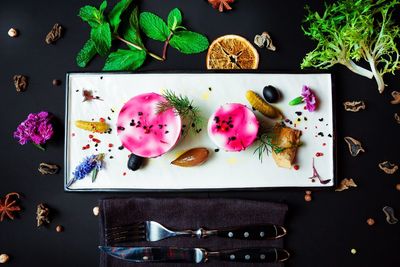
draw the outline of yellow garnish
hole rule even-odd
[[[92,122],[86,121],[78,120],[75,122],[75,126],[81,129],[86,130],[92,132],[100,133],[104,133],[108,131],[109,129],[109,128],[108,124],[103,121],[96,122]]]
[[[269,104],[265,101],[256,93],[254,91],[248,90],[246,93],[246,97],[248,101],[253,108],[257,110],[264,115],[270,118],[282,118],[282,115],[280,111],[276,108]]]

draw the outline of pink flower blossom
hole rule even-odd
[[[316,97],[314,93],[308,86],[303,86],[301,96],[306,104],[306,109],[311,112],[315,111],[315,110],[317,106],[317,102]]]
[[[18,140],[21,145],[31,142],[37,145],[41,145],[46,143],[46,141],[50,139],[54,134],[52,125],[50,122],[51,117],[48,112],[43,111],[36,114],[34,113],[30,113],[25,121],[22,122],[17,128],[13,135]]]

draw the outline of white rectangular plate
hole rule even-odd
[[[335,158],[334,125],[332,80],[330,74],[279,74],[257,73],[171,73],[164,74],[143,73],[72,73],[67,75],[66,131],[65,164],[65,184],[73,177],[72,172],[85,156],[100,153],[106,153],[105,168],[98,173],[97,179],[93,184],[90,177],[77,181],[66,191],[109,191],[140,190],[177,190],[218,189],[222,190],[233,189],[289,187],[332,187],[335,182]],[[143,168],[134,172],[127,169],[127,162],[130,152],[126,149],[120,150],[121,143],[116,133],[116,123],[119,111],[125,102],[135,95],[148,92],[162,93],[163,90],[168,89],[193,99],[195,105],[201,108],[203,116],[207,119],[218,106],[227,103],[237,102],[249,105],[245,97],[245,91],[251,89],[262,95],[262,90],[267,85],[273,85],[282,92],[282,100],[276,105],[293,124],[287,123],[291,127],[302,130],[301,140],[303,144],[298,151],[296,163],[299,170],[278,168],[271,156],[266,156],[261,163],[257,155],[253,154],[255,145],[241,152],[213,151],[217,148],[208,137],[206,127],[195,137],[189,136],[184,139],[171,151],[161,157],[150,159]],[[212,152],[209,160],[201,166],[186,168],[170,165],[171,161],[184,151],[194,147],[207,147]],[[76,120],[97,121],[104,117],[112,129],[111,134],[92,134],[101,141],[96,148],[88,136],[92,133],[76,128],[74,124]],[[287,102],[300,95],[303,84],[307,85],[316,93],[319,103],[316,112],[309,112],[303,109],[303,105],[289,106]],[[83,102],[82,89],[90,90],[102,99]],[[324,185],[317,179],[309,179],[313,175],[312,160],[322,180],[331,180]],[[262,123],[272,127],[275,123],[255,112]],[[88,143],[91,148],[82,150]],[[324,155],[317,158],[317,152]],[[302,113],[299,117],[297,111]]]

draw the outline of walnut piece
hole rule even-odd
[[[348,101],[343,103],[344,107],[345,110],[351,112],[357,112],[365,109],[365,105],[364,101]]]
[[[57,23],[56,23],[51,30],[47,35],[45,39],[45,42],[48,44],[52,44],[56,42],[57,40],[61,38],[63,31],[63,29],[61,25]]]
[[[36,215],[37,223],[37,227],[39,227],[43,225],[48,224],[50,223],[49,214],[50,216],[50,211],[48,207],[44,204],[42,203],[37,206],[37,213],[36,211],[37,217]]]
[[[261,48],[265,47],[269,50],[274,51],[276,51],[276,47],[274,45],[270,36],[268,32],[264,32],[260,35],[256,35],[254,39],[254,43],[259,47]]]
[[[393,98],[393,101],[392,99],[391,104],[400,104],[400,92],[396,91],[393,91],[391,94]]]
[[[20,92],[25,91],[28,85],[28,77],[23,75],[14,75],[13,78],[14,84],[17,92]]]
[[[335,190],[335,191],[339,192],[349,189],[351,187],[357,187],[357,186],[353,179],[351,177],[350,179],[346,178],[344,179],[343,179]]]

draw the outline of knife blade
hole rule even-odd
[[[99,249],[103,252],[113,257],[126,261],[136,263],[156,263],[204,263],[211,259],[234,262],[251,263],[261,263],[282,262],[287,260],[291,256],[285,249],[265,247],[253,248],[244,248],[216,251],[209,251],[203,248],[189,248],[167,247],[121,247],[99,246]]]

